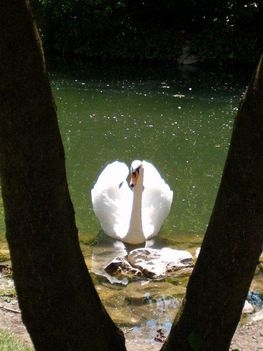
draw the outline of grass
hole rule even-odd
[[[25,345],[26,344],[20,341],[14,336],[10,333],[2,330],[0,330],[0,351],[33,351],[33,349]]]

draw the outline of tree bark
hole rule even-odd
[[[170,335],[161,350],[165,351],[176,350],[180,351],[197,350],[221,351],[228,350],[234,332],[239,321],[245,299],[262,249],[263,237],[263,99],[263,59],[261,58],[259,65],[240,106],[234,125],[231,143],[220,186],[214,208],[196,265],[188,283],[187,292],[179,314],[174,323]]]
[[[66,177],[64,152],[59,132],[55,109],[44,61],[40,39],[25,0],[2,0],[0,7],[0,166],[7,236],[13,267],[13,273],[23,320],[31,336],[36,351],[59,350],[89,350],[108,351],[125,350],[123,335],[111,320],[100,301],[87,270],[79,245],[73,207],[69,195]]]

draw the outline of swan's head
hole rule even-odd
[[[132,162],[131,167],[131,174],[130,187],[133,188],[134,188],[140,175],[143,171],[143,165],[142,161],[138,160],[136,160]]]

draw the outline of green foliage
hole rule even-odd
[[[230,61],[242,63],[251,63],[257,61],[262,47],[263,31],[261,24],[263,5],[258,1],[252,2],[232,0],[208,2],[204,0],[183,0],[179,2],[172,1],[128,0],[32,0],[31,4],[41,32],[47,52],[52,55],[56,54],[60,56],[77,56],[92,59],[116,60],[120,59],[131,60],[155,60],[174,61],[180,56],[184,47],[189,46],[192,53],[196,53],[202,61],[217,61],[221,62]]]
[[[0,351],[34,351],[32,350],[34,349],[30,348],[23,343],[17,340],[13,335],[2,330],[0,330]]]
[[[245,34],[241,32],[236,33],[220,30],[219,28],[213,31],[208,30],[196,35],[191,42],[190,47],[191,47],[191,51],[196,53],[201,59],[201,61],[220,62],[218,63],[231,62],[237,62],[241,64],[250,64],[254,62],[256,58],[260,57],[261,49],[260,45],[259,40],[255,38],[253,34]]]

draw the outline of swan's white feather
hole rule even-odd
[[[173,198],[173,193],[170,188],[165,182],[162,178],[157,169],[150,163],[146,161],[143,161],[145,175],[144,176],[144,188],[142,200],[142,221],[144,234],[146,239],[149,239],[156,235],[159,232],[164,220],[169,214]]]
[[[121,239],[125,235],[128,229],[131,210],[132,198],[132,192],[129,187],[126,180],[129,174],[129,170],[125,163],[116,161],[108,165],[107,165],[98,178],[98,179],[91,192],[93,207],[95,214],[99,220],[103,231],[108,235],[116,239]]]
[[[127,183],[126,179],[129,173],[128,167],[123,162],[115,161],[104,168],[91,192],[93,207],[95,214],[99,220],[102,228],[105,233],[113,238],[129,242],[127,236],[129,228],[132,208],[133,194]],[[142,161],[144,172],[143,184],[144,188],[142,195],[142,223],[143,233],[145,240],[149,239],[158,234],[162,224],[169,213],[173,198],[173,193],[160,175],[156,168],[150,163],[146,161]]]

